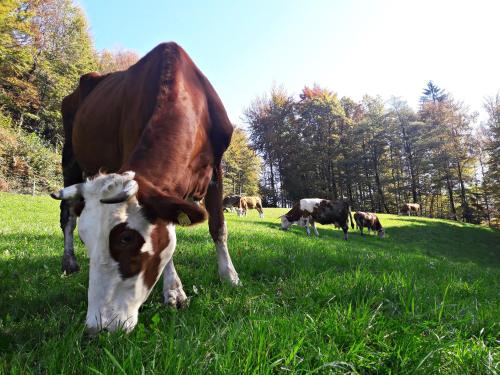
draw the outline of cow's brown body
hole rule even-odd
[[[371,231],[377,231],[379,236],[382,237],[384,236],[384,230],[376,214],[358,211],[353,214],[357,227],[360,231],[361,235],[363,235],[363,228],[367,228],[369,233]]]
[[[239,201],[239,207],[240,213],[242,216],[246,216],[248,209],[256,209],[261,217],[263,216],[263,210],[261,198],[256,196],[250,196],[246,197],[241,197]]]
[[[401,207],[399,211],[400,214],[406,214],[410,217],[412,212],[416,214],[414,215],[419,215],[420,211],[420,204],[416,203],[404,203]]]
[[[135,179],[140,187],[138,195],[139,203],[155,208],[154,198],[160,194],[175,198],[199,200],[206,196],[205,202],[209,217],[210,232],[215,241],[223,224],[222,205],[222,184],[220,163],[223,153],[230,143],[233,128],[218,96],[208,81],[181,47],[174,43],[162,43],[126,71],[112,73],[104,76],[93,73],[82,76],[79,87],[63,100],[62,111],[66,139],[63,152],[64,185],[69,186],[83,181],[83,176],[92,176],[100,171],[111,172],[135,171]],[[64,200],[61,205],[61,225],[65,233],[65,254],[63,258],[63,271],[72,272],[78,269],[73,253],[72,242],[68,239],[75,226],[74,208]]]

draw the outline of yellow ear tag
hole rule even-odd
[[[182,226],[187,226],[191,224],[191,220],[189,218],[186,213],[182,212],[177,216],[178,223]]]

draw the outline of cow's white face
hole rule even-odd
[[[79,234],[87,249],[90,260],[88,298],[88,307],[86,319],[86,325],[89,331],[94,333],[104,329],[113,331],[117,329],[132,330],[138,322],[138,309],[147,298],[166,264],[172,257],[176,243],[175,227],[172,220],[146,218],[143,209],[135,195],[139,188],[132,171],[121,174],[100,175],[96,178],[81,184],[71,186],[61,190],[55,198],[64,199],[80,197],[84,199],[85,205],[81,213],[78,228]],[[182,212],[182,206],[169,206]]]
[[[281,229],[286,231],[287,230],[288,230],[290,226],[294,224],[294,222],[290,221],[285,214],[280,217],[281,219]]]

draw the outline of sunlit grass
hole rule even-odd
[[[329,226],[319,226],[320,238],[307,237],[304,228],[295,227],[289,232],[278,231],[280,209],[265,209],[265,219],[261,220],[253,210],[245,220],[227,213],[230,252],[243,284],[242,288],[233,288],[219,282],[213,245],[206,224],[178,231],[178,245],[175,256],[176,266],[190,300],[189,307],[178,312],[162,305],[160,284],[141,310],[138,327],[130,334],[104,333],[92,339],[84,334],[88,264],[82,243],[75,241],[77,256],[83,271],[70,277],[61,277],[62,236],[58,222],[58,203],[48,198],[0,194],[0,373],[180,373],[189,374],[226,373],[372,373],[473,374],[496,373],[499,369],[499,336],[500,234],[489,229],[441,220],[379,215],[388,235],[382,240],[374,236],[361,237],[352,230],[348,242],[342,241],[342,232]]]

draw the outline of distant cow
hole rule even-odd
[[[256,209],[259,213],[259,217],[263,219],[264,216],[261,198],[257,196],[251,196],[247,197],[241,197],[239,203],[240,201],[239,208],[239,216],[246,216],[248,208],[249,209]]]
[[[351,228],[354,229],[354,223],[351,214],[350,208],[348,203],[343,201],[333,201],[315,198],[305,198],[295,203],[290,211],[281,217],[281,230],[287,230],[292,224],[297,224],[301,226],[305,226],[307,234],[310,235],[309,224],[311,224],[316,236],[320,236],[314,223],[318,222],[321,224],[333,224],[336,226],[341,227],[344,233],[344,240],[348,239],[348,217],[350,218]]]
[[[417,215],[419,214],[420,210],[420,204],[416,203],[404,203],[401,207],[399,213],[397,214],[408,214],[408,216],[411,216],[411,212],[413,212]]]
[[[228,210],[233,213],[235,208],[239,208],[241,196],[237,195],[229,195],[224,198],[222,204],[223,204],[223,208],[224,210]]]
[[[357,227],[360,231],[361,235],[363,235],[363,228],[367,228],[370,234],[370,230],[377,231],[380,238],[383,238],[385,234],[384,230],[376,214],[358,211],[354,213],[354,218]]]

